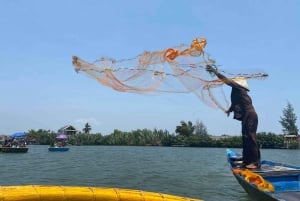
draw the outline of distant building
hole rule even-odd
[[[66,125],[68,126],[65,126],[59,129],[58,132],[58,133],[68,135],[75,135],[77,132],[76,128],[71,125]]]
[[[208,136],[212,139],[217,140],[226,139],[232,137],[234,137],[229,135],[224,134],[220,136],[209,135],[211,136]]]
[[[298,142],[299,145],[299,143],[300,137],[297,135],[284,135],[284,148],[290,148],[290,145],[292,145]]]

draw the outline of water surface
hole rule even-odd
[[[230,172],[226,159],[225,149],[221,148],[197,148],[175,147],[141,147],[119,146],[71,146],[69,152],[48,152],[47,146],[34,145],[29,148],[28,153],[0,153],[1,170],[1,176],[0,185],[25,185],[29,184],[52,185],[85,186],[127,188],[158,192],[203,199],[207,201],[214,201],[218,200],[227,201],[250,201],[247,195],[237,182]],[[300,150],[261,150],[263,158],[285,163],[290,163],[296,165],[300,165]],[[240,152],[240,149],[233,149]]]

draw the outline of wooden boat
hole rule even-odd
[[[28,149],[30,148],[26,147],[0,147],[0,152],[5,153],[24,153],[28,152]]]
[[[251,170],[238,167],[242,162],[242,158],[241,154],[239,154],[227,148],[227,159],[233,174],[239,183],[244,189],[248,194],[252,200],[257,201],[300,201],[300,167],[278,163],[276,162],[264,160],[261,161],[261,168]]]
[[[22,186],[0,186],[0,200],[11,201],[17,201],[15,200],[24,201],[60,201],[64,200],[73,201],[91,201],[89,200],[98,201],[142,201],[140,200],[149,201],[204,201],[202,200],[196,199],[166,194],[137,190],[114,188],[88,187],[72,186],[50,186],[28,185]]]

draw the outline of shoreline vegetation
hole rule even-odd
[[[157,129],[138,129],[126,132],[116,129],[110,135],[103,135],[100,133],[91,134],[92,126],[87,122],[81,132],[77,130],[71,125],[66,126],[60,129],[56,132],[49,130],[40,129],[38,130],[29,130],[26,134],[26,140],[28,144],[49,145],[53,144],[58,133],[62,133],[67,135],[67,143],[70,145],[115,145],[138,146],[159,146],[194,147],[206,147],[229,148],[242,148],[242,135],[223,134],[220,136],[214,136],[209,134],[206,127],[203,122],[197,120],[194,125],[191,121],[186,122],[181,120],[180,125],[176,126],[175,133],[171,133],[167,130]],[[300,149],[300,138],[298,134],[298,128],[296,124],[297,117],[295,113],[292,105],[289,101],[283,110],[283,114],[280,118],[279,122],[282,126],[284,134],[277,134],[270,132],[257,132],[257,141],[260,147],[260,148],[277,149]]]
[[[239,136],[224,135],[218,136],[213,136],[206,133],[182,132],[171,134],[166,130],[159,130],[139,129],[128,132],[123,132],[116,129],[114,132],[108,135],[103,135],[100,133],[93,134],[80,132],[69,136],[67,141],[69,145],[115,145],[138,146],[163,146],[186,147],[208,147],[231,148],[242,148],[242,139],[241,135]],[[258,142],[261,148],[280,149],[285,147],[284,139],[284,135],[268,132],[259,132],[257,134]],[[38,129],[40,130],[31,130],[27,133],[26,137],[28,144],[47,145],[51,144],[58,133],[48,130]],[[298,148],[298,142],[293,146],[288,147],[290,148]]]

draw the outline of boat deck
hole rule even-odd
[[[288,165],[274,162],[265,160],[262,160],[261,163],[261,167],[257,169],[253,169],[252,171],[258,173],[262,175],[279,175],[279,174],[283,175],[293,173],[298,174],[296,173],[300,174],[300,168],[295,166]],[[229,157],[232,168],[238,167],[241,163],[242,165],[243,160],[241,155],[234,155],[230,157]]]
[[[275,198],[279,200],[297,201],[299,201],[300,197],[300,193],[299,191],[295,191],[293,192],[284,192],[276,193],[272,196]]]
[[[300,174],[300,168],[286,165],[284,164],[276,163],[268,161],[262,161],[261,163],[261,167],[258,169],[253,170],[253,171],[258,173],[264,176],[272,176],[272,175],[276,176],[283,175],[281,176],[288,174]]]

